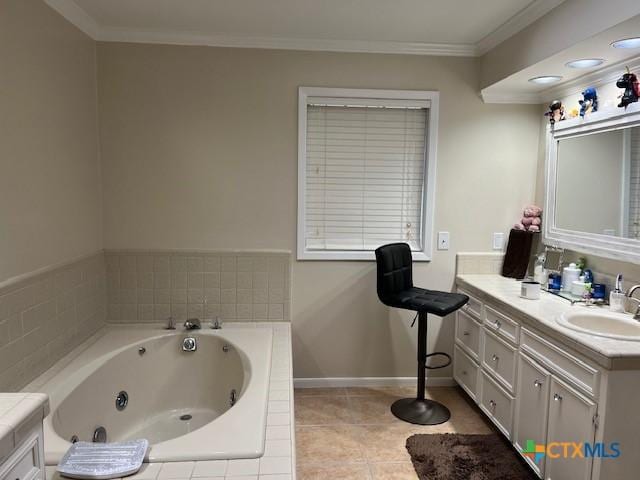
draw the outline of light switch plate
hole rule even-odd
[[[438,244],[437,249],[440,250],[449,250],[450,241],[449,232],[438,232]]]
[[[504,233],[500,232],[497,232],[493,233],[493,249],[496,250],[502,250],[504,245]]]

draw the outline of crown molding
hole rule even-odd
[[[492,91],[488,89],[483,89],[481,92],[481,97],[484,103],[489,104],[541,104],[539,93],[508,92]]]
[[[471,57],[476,56],[476,46],[468,44],[456,44],[434,43],[345,40],[314,39],[275,37],[256,37],[222,34],[216,34],[111,28],[101,28],[96,39],[100,41],[203,46],[246,48],[275,49],[340,52],[398,54],[452,56]]]
[[[498,45],[536,21],[547,13],[561,4],[565,0],[535,0],[520,11],[495,30],[483,38],[476,44],[478,57],[483,55]]]
[[[73,0],[44,0],[47,5],[56,11],[87,35],[95,40],[98,38],[101,28],[95,20],[89,15]]]
[[[319,39],[313,38],[269,37],[247,36],[186,31],[156,30],[144,30],[108,27],[101,26],[73,0],[43,0],[50,6],[90,37],[98,41],[226,47],[341,52],[424,55],[470,57],[476,57],[482,55],[516,33],[525,28],[565,0],[533,0],[530,4],[476,44],[461,44],[439,43],[377,41]]]
[[[598,88],[616,81],[621,75],[627,65],[632,71],[640,69],[640,56],[636,56],[607,66],[574,79],[567,81],[545,90],[539,93],[540,103],[550,102],[554,100],[564,98],[572,95],[579,94],[586,88],[590,86]]]

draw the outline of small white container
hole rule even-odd
[[[585,291],[586,282],[579,280],[578,281],[574,281],[572,284],[571,291],[572,295],[582,297]]]
[[[540,298],[541,284],[536,281],[532,281],[526,280],[521,282],[521,297],[532,300],[536,300]]]
[[[573,282],[578,281],[581,273],[581,270],[577,267],[575,263],[569,263],[571,264],[563,269],[562,278],[562,290],[564,291],[571,292],[572,290]]]

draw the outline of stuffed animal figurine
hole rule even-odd
[[[535,232],[539,232],[541,228],[541,221],[542,209],[535,205],[528,205],[523,210],[523,216],[519,223],[516,223],[513,227],[514,229]]]
[[[565,119],[565,112],[564,107],[560,101],[557,100],[552,102],[549,106],[549,111],[545,113],[545,116],[548,116],[552,127],[557,122]]]
[[[626,108],[629,104],[637,102],[640,96],[640,83],[636,75],[630,72],[627,66],[627,71],[616,83],[617,88],[625,88],[624,92],[621,97],[620,104],[617,106]]]
[[[598,103],[597,92],[594,87],[590,87],[582,92],[583,99],[579,100],[579,103],[581,107],[579,115],[583,119],[587,113],[594,112],[598,111]]]

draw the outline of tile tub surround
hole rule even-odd
[[[108,312],[106,321],[117,323],[166,321],[170,315],[179,323],[190,317],[205,318],[219,318],[223,321],[289,321],[290,301],[291,253],[278,251],[156,251],[151,250],[139,251],[106,251]]]
[[[106,312],[106,297],[104,255],[100,252],[62,265],[24,276],[17,280],[0,285],[0,391],[17,391],[46,370],[103,326]]]
[[[17,447],[24,441],[25,427],[29,433],[33,427],[41,423],[43,418],[49,413],[49,407],[48,396],[44,394],[32,393],[0,393],[0,462],[5,458]]]
[[[205,480],[211,478],[223,480],[295,480],[295,447],[291,344],[291,333],[290,324],[286,322],[267,322],[259,327],[270,325],[273,330],[273,347],[271,365],[266,435],[265,452],[261,458],[252,459],[157,463],[146,463],[138,473],[125,478],[128,480],[158,480],[181,479]],[[55,466],[47,466],[46,471],[46,480],[65,480],[55,470]],[[257,325],[252,322],[234,322],[232,327],[253,328]],[[68,363],[68,359],[63,359],[60,363]],[[43,384],[37,380],[32,385]]]
[[[525,325],[529,325],[539,330],[553,339],[573,349],[608,370],[640,369],[640,342],[621,340],[596,336],[571,330],[558,324],[555,318],[566,312],[574,312],[578,309],[586,309],[590,311],[601,308],[605,311],[610,311],[605,307],[588,307],[579,304],[571,305],[568,301],[543,291],[539,300],[529,300],[520,297],[520,281],[496,275],[484,274],[463,274],[456,277],[457,286],[480,299],[499,304],[501,310],[518,319]]]

